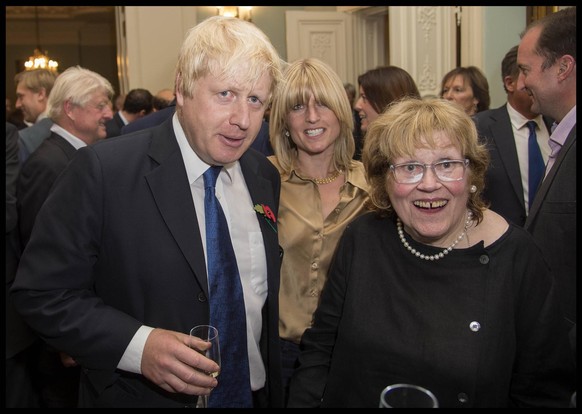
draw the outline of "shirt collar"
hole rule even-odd
[[[576,123],[576,107],[575,105],[562,120],[558,123],[556,127],[551,134],[550,139],[555,142],[563,146],[570,132]]]
[[[87,146],[85,142],[72,134],[59,125],[55,123],[53,123],[50,128],[50,130],[63,138],[68,142],[76,149]]]
[[[532,119],[529,119],[525,117],[514,108],[513,108],[509,102],[507,102],[507,110],[512,124],[515,129],[519,130],[525,127],[527,128],[527,123],[531,120],[537,123],[537,129],[541,129],[540,127],[543,123],[543,118],[541,114]]]
[[[118,111],[118,114],[120,118],[124,124],[125,125],[127,125],[129,122],[123,114],[122,111]]]
[[[362,189],[368,192],[368,186],[365,177],[364,166],[360,163],[356,161],[356,167],[352,169],[348,168],[345,172],[346,178],[346,182],[354,186]],[[289,173],[283,171],[279,163],[278,162],[277,157],[273,155],[268,157],[271,162],[273,163],[280,173],[282,182],[291,181],[295,178],[295,179],[305,181],[305,177],[300,176],[297,172],[293,163]],[[360,168],[362,169],[362,174],[359,174],[354,171]]]

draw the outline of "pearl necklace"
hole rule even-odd
[[[469,227],[472,221],[472,214],[470,211],[467,213],[467,217],[463,231],[453,243],[449,247],[445,249],[441,252],[437,254],[431,255],[426,255],[419,252],[410,245],[405,238],[402,223],[400,219],[401,218],[397,218],[397,229],[400,240],[406,249],[411,252],[415,256],[425,260],[435,261],[441,259],[451,251],[462,239],[466,234]]]
[[[334,173],[327,177],[323,178],[309,178],[312,180],[317,184],[321,185],[330,183],[337,179],[343,172],[343,170],[338,170],[334,172]]]

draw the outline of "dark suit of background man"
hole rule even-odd
[[[125,98],[122,109],[114,114],[112,119],[106,122],[107,138],[113,137],[121,135],[121,131],[124,126],[144,117],[153,111],[153,96],[148,90],[139,88],[129,91]]]
[[[525,88],[533,97],[532,109],[554,119],[556,123],[550,137],[550,146],[554,148],[546,169],[546,176],[537,192],[524,228],[531,233],[541,248],[555,275],[557,287],[561,296],[567,324],[571,327],[570,334],[573,350],[576,356],[576,262],[578,254],[576,247],[577,234],[576,217],[576,17],[576,7],[570,7],[548,15],[542,19],[535,22],[523,32],[518,51],[518,63],[521,72],[518,81],[518,88]]]
[[[18,220],[16,190],[20,167],[18,152],[18,130],[16,126],[6,121],[6,236],[5,245],[6,251],[5,260],[6,268],[5,279],[6,283],[5,326],[6,374],[5,388],[6,408],[40,408],[40,403],[38,390],[36,386],[37,374],[35,370],[39,346],[39,343],[36,336],[16,311],[8,294],[9,290],[13,283],[16,274],[20,252],[18,237]]]
[[[483,198],[491,203],[490,208],[516,224],[523,227],[526,219],[529,204],[528,177],[528,147],[529,129],[526,122],[533,120],[538,124],[537,139],[545,164],[551,151],[548,143],[549,135],[549,121],[544,120],[540,114],[531,111],[531,107],[533,102],[528,93],[516,87],[519,74],[519,69],[517,65],[517,44],[506,53],[501,65],[501,70],[503,85],[507,95],[507,103],[498,108],[479,112],[474,116],[480,139],[487,144],[491,158],[491,162],[485,177],[485,187],[483,193]]]
[[[206,374],[219,367],[194,349],[201,344],[188,335],[193,326],[209,323],[210,309],[207,278],[203,172],[213,165],[223,166],[215,189],[228,221],[244,295],[250,377],[255,406],[282,407],[281,365],[278,332],[278,302],[280,258],[276,219],[257,213],[255,205],[269,207],[276,216],[279,204],[280,177],[266,157],[248,147],[259,131],[265,110],[281,77],[282,61],[267,37],[254,25],[241,19],[212,16],[190,30],[181,49],[176,70],[176,113],[159,126],[81,148],[56,182],[39,215],[11,292],[17,309],[48,343],[70,354],[82,367],[80,397],[81,407],[194,407],[200,394],[207,395],[221,381]]]
[[[75,65],[66,70],[57,78],[49,98],[49,118],[52,123],[50,134],[28,158],[22,167],[18,183],[19,238],[22,252],[26,247],[39,212],[57,178],[66,167],[79,149],[105,138],[106,133],[104,123],[112,118],[112,112],[109,106],[113,91],[111,84],[103,76]],[[39,353],[39,371],[37,377],[41,390],[41,406],[48,408],[69,408],[78,406],[79,368],[74,360],[65,354],[59,353],[59,348],[55,349],[44,345]]]

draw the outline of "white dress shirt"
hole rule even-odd
[[[529,136],[528,119],[515,110],[508,102],[507,107],[512,126],[518,158],[522,183],[526,213],[529,213],[529,153],[528,146]],[[531,119],[537,123],[536,133],[537,141],[545,164],[547,164],[551,150],[548,142],[549,138],[549,133],[543,119],[542,115],[538,115],[535,119]]]

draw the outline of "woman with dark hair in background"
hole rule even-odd
[[[361,127],[363,134],[367,131],[369,124],[379,116],[389,104],[406,96],[420,98],[420,94],[417,86],[414,80],[410,74],[402,68],[395,66],[383,66],[368,71],[358,77],[359,93],[360,95],[355,104],[355,108],[359,113],[361,121]]]
[[[466,113],[470,116],[472,116],[479,112],[489,109],[490,103],[490,96],[488,82],[485,76],[481,70],[473,65],[468,67],[458,67],[448,72],[442,79],[440,97],[449,101],[453,101],[462,106]]]

